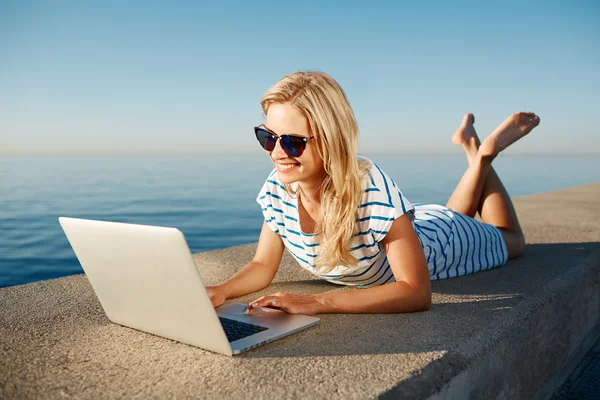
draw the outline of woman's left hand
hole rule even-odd
[[[261,297],[254,301],[249,303],[246,310],[246,314],[251,314],[260,307],[265,307],[283,310],[292,314],[297,314],[314,315],[323,311],[323,305],[317,299],[317,295],[308,295],[294,294],[282,292],[278,292],[274,294]]]

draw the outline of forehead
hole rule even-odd
[[[302,115],[297,109],[288,103],[276,103],[269,106],[266,118],[266,126],[271,130],[279,134],[286,134],[291,133],[309,137],[310,129],[307,118]]]

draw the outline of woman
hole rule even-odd
[[[254,259],[224,283],[207,288],[215,308],[226,300],[262,290],[270,284],[278,268],[285,248],[310,272],[333,283],[360,286],[362,290],[306,295],[278,293],[262,297],[250,303],[246,312],[250,314],[260,307],[278,308],[291,313],[313,314],[324,313],[390,313],[425,311],[431,307],[431,280],[459,276],[499,266],[520,254],[524,246],[524,237],[511,200],[491,164],[501,151],[531,131],[541,121],[534,113],[517,113],[510,116],[481,144],[475,131],[473,114],[467,114],[451,140],[465,149],[469,166],[446,205],[412,205],[404,196],[395,182],[371,161],[358,155],[358,129],[353,112],[341,87],[332,77],[320,72],[297,72],[284,77],[265,93],[261,101],[267,122],[255,128],[255,135],[275,165],[257,198],[265,218]],[[473,219],[478,211],[483,222]]]

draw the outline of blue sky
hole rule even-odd
[[[530,110],[540,115],[543,121],[534,133],[508,150],[513,153],[600,153],[600,6],[594,1],[532,2],[439,2],[361,1],[312,1],[294,2],[278,1],[158,2],[12,1],[0,0],[0,154],[134,154],[261,153],[251,128],[262,122],[259,100],[265,90],[285,74],[299,70],[322,70],[332,75],[344,88],[359,120],[362,153],[459,153],[449,140],[465,112],[476,114],[476,127],[483,138],[513,111]]]

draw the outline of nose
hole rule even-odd
[[[275,146],[275,147],[271,153],[271,156],[274,160],[288,158],[288,156],[282,148],[281,145],[281,140],[277,140]]]

